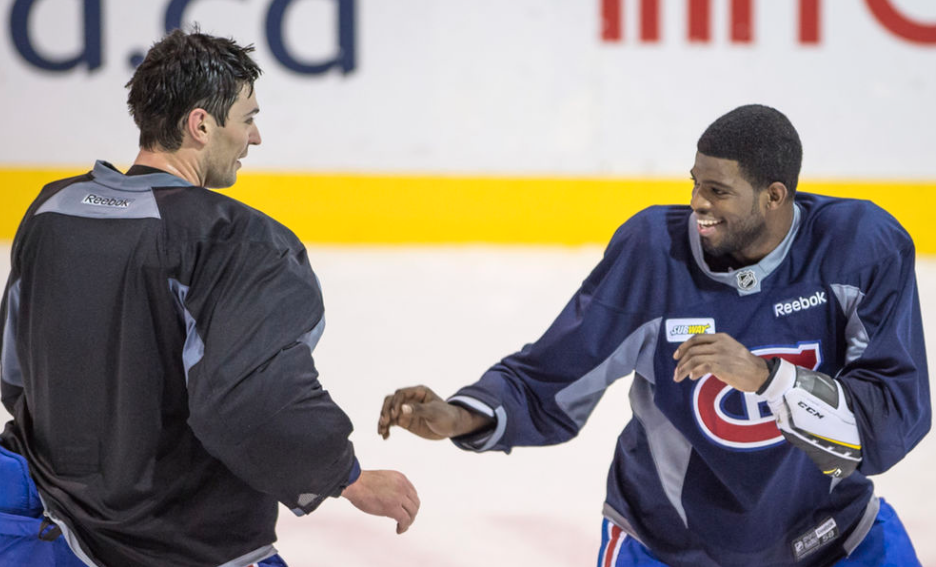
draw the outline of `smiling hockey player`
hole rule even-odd
[[[795,193],[803,153],[797,132],[784,114],[765,106],[749,104],[717,119],[698,140],[690,206],[657,206],[638,213],[617,230],[603,258],[542,338],[496,364],[476,382],[444,401],[426,387],[403,388],[385,399],[377,429],[385,438],[394,424],[427,438],[452,438],[461,448],[482,451],[562,443],[576,436],[610,383],[633,372],[630,401],[634,417],[620,435],[608,478],[599,566],[919,566],[908,536],[892,508],[875,494],[868,476],[884,472],[905,456],[929,430],[931,414],[927,368],[911,238],[892,216],[870,202]]]

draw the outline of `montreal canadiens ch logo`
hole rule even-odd
[[[754,394],[738,391],[709,374],[698,380],[693,395],[693,409],[697,423],[704,435],[717,444],[736,450],[756,450],[776,445],[784,440],[776,425],[775,418],[765,402],[758,402]],[[815,371],[822,361],[818,342],[800,343],[795,347],[770,347],[752,350],[753,354],[765,358],[779,357],[792,363]]]

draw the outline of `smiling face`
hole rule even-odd
[[[211,188],[224,188],[232,186],[236,182],[237,171],[241,166],[240,160],[246,156],[249,146],[261,144],[261,138],[254,117],[259,111],[256,99],[256,90],[245,85],[229,111],[224,126],[220,126],[211,116],[207,118],[212,124],[210,139],[206,147],[204,167],[205,186]]]
[[[711,157],[698,152],[691,173],[694,182],[691,204],[697,218],[697,228],[704,251],[710,256],[729,264],[750,265],[760,260],[778,245],[784,234],[771,229],[768,214],[771,207],[769,190],[756,190],[741,172],[737,161]]]

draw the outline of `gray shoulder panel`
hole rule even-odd
[[[651,454],[659,478],[667,498],[688,528],[686,511],[682,503],[682,495],[692,450],[691,444],[662,413],[653,402],[653,385],[638,373],[635,377],[630,390],[630,401],[634,415],[642,424],[646,433]]]
[[[166,173],[158,173],[135,176],[127,176],[112,169],[100,161],[95,164],[92,174],[93,180],[76,183],[66,187],[54,195],[39,208],[34,214],[57,213],[76,217],[122,219],[161,218],[151,187],[164,187],[191,186],[187,181]]]
[[[313,353],[324,331],[325,325],[325,317],[323,315],[317,325],[310,331],[299,337],[298,341],[307,345],[310,351]]]
[[[608,358],[586,374],[557,393],[555,399],[558,406],[581,428],[599,401],[605,391],[614,381],[631,373],[636,369],[645,372],[645,376],[653,376],[652,356],[656,349],[656,343],[662,318],[656,318],[640,326],[626,338]]]
[[[845,332],[847,346],[845,363],[850,363],[859,358],[868,346],[869,338],[867,331],[858,315],[858,306],[863,299],[865,294],[857,287],[841,284],[831,284],[831,288],[847,320]]]
[[[168,281],[169,289],[177,301],[177,306],[184,319],[186,330],[185,341],[183,347],[182,357],[186,380],[186,384],[188,384],[190,370],[204,358],[205,344],[197,329],[197,323],[194,317],[184,304],[189,288],[177,280],[170,277]],[[308,346],[310,353],[314,351],[324,331],[325,325],[324,315],[315,327],[310,331],[300,336],[297,341]]]
[[[129,192],[111,189],[92,181],[77,183],[66,187],[54,195],[39,208],[35,214],[56,213],[76,217],[122,219],[161,218],[153,192]]]
[[[23,387],[22,371],[16,348],[16,336],[15,332],[19,311],[20,279],[10,285],[7,300],[7,320],[2,322],[3,346],[0,356],[0,375],[3,381],[15,386]]]
[[[195,319],[185,306],[184,300],[188,293],[189,287],[174,279],[169,279],[168,283],[170,290],[177,300],[179,308],[184,318],[186,329],[186,336],[183,348],[182,358],[185,375],[186,385],[188,385],[190,369],[203,359],[205,347],[204,342],[198,333]]]

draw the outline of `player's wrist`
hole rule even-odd
[[[771,403],[779,403],[785,393],[791,389],[795,383],[796,373],[796,366],[793,364],[778,357],[774,357],[767,363],[770,371],[767,379],[755,393],[757,395]]]
[[[366,479],[365,479],[369,472],[362,470],[358,477],[352,482],[343,488],[340,496],[353,502],[360,497],[361,493],[365,488]]]
[[[457,404],[449,404],[456,409],[457,413],[456,425],[452,437],[457,437],[474,433],[490,427],[494,424],[494,419],[479,412],[474,411]]]
[[[753,391],[756,394],[761,394],[768,387],[774,376],[779,365],[779,358],[765,359],[757,356],[757,371]]]

